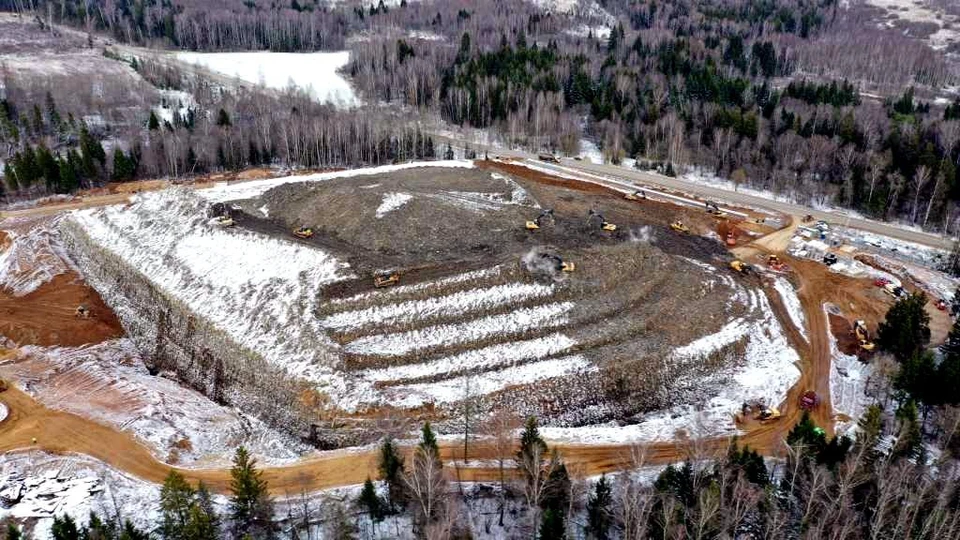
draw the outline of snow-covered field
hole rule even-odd
[[[850,421],[836,423],[835,428],[838,435],[843,434],[851,435],[856,426],[856,422],[863,414],[872,402],[866,394],[867,385],[873,372],[872,365],[862,362],[854,355],[843,354],[837,347],[835,338],[831,334],[831,367],[829,379],[832,406],[835,412],[850,417]]]
[[[308,93],[320,102],[329,102],[342,107],[352,107],[361,104],[348,82],[339,72],[349,61],[349,51],[335,52],[300,53],[246,52],[206,53],[184,52],[177,53],[178,60],[198,65],[230,77],[236,77],[249,83],[262,85],[274,89],[286,89],[292,85]]]

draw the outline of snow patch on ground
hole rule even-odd
[[[176,53],[176,58],[190,64],[199,65],[224,75],[269,88],[281,90],[294,86],[306,92],[318,101],[331,103],[343,107],[353,107],[361,105],[349,82],[338,72],[349,63],[349,51],[333,52],[295,53],[261,52],[226,52],[210,53],[182,52]]]
[[[325,344],[330,343],[314,313],[318,305],[322,285],[350,277],[346,264],[321,250],[237,229],[224,229],[208,225],[205,201],[188,190],[171,189],[135,197],[133,205],[75,211],[71,217],[101,249],[119,256],[165,293],[181,301],[195,313],[215,325],[241,345],[258,352],[269,362],[292,374],[318,384],[321,391],[336,393],[337,381],[332,375],[333,358]]]
[[[790,345],[765,296],[757,291],[749,296],[755,300],[751,311],[760,317],[752,322],[740,320],[731,322],[715,334],[705,337],[679,349],[675,354],[681,362],[687,354],[707,354],[743,337],[749,336],[742,364],[718,374],[703,383],[716,387],[716,394],[698,406],[679,406],[646,415],[636,424],[623,426],[613,423],[602,425],[570,428],[542,427],[541,432],[545,438],[556,441],[574,441],[580,443],[633,443],[672,440],[682,433],[692,437],[731,435],[739,433],[733,421],[734,415],[745,401],[756,399],[772,404],[782,404],[788,391],[802,376],[796,365],[801,358]]]
[[[398,209],[408,202],[413,199],[413,196],[407,193],[397,192],[385,193],[381,202],[376,211],[376,218],[381,219],[382,218],[392,211]]]
[[[25,382],[25,390],[46,407],[77,414],[131,433],[151,450],[158,460],[188,467],[228,466],[237,446],[244,445],[264,464],[288,463],[310,452],[311,448],[270,429],[254,418],[249,417],[234,409],[220,406],[198,392],[186,388],[172,380],[150,374],[132,342],[125,338],[77,348],[47,348],[31,346],[21,348],[12,360],[0,366],[2,376]]]
[[[0,518],[37,520],[30,538],[46,540],[53,537],[50,530],[54,516],[68,514],[81,524],[86,524],[92,510],[103,516],[121,515],[140,528],[152,529],[159,521],[159,486],[129,476],[107,466],[101,462],[82,456],[56,456],[37,451],[0,454],[0,496],[19,498],[19,502],[0,508]],[[218,506],[222,506],[226,500],[217,496]]]
[[[467,322],[455,324],[434,326],[395,334],[382,334],[361,337],[345,347],[345,351],[356,354],[386,356],[401,356],[416,350],[428,349],[442,345],[446,346],[480,340],[494,336],[508,334],[519,334],[531,328],[550,328],[560,326],[567,323],[566,315],[575,305],[571,302],[562,302],[521,309],[505,314],[490,316]]]
[[[0,254],[0,286],[16,297],[22,297],[34,291],[57,276],[73,269],[68,263],[69,258],[64,254],[59,244],[59,233],[57,229],[58,218],[28,227],[19,227],[15,230],[5,229],[11,245]]]
[[[270,179],[236,183],[221,183],[211,188],[195,191],[198,195],[212,202],[220,202],[254,198],[277,186],[290,183],[323,181],[333,179],[358,177],[382,174],[419,167],[464,168],[474,168],[474,161],[456,160],[446,161],[425,161],[358,169],[353,169],[324,173],[305,175],[299,175]]]
[[[793,323],[805,339],[809,340],[805,323],[805,318],[800,301],[795,290],[788,280],[782,277],[777,277],[774,281],[774,287],[780,296],[786,308],[790,318]]]
[[[550,295],[553,291],[553,285],[513,283],[491,287],[467,290],[450,295],[376,306],[356,311],[345,311],[324,318],[322,323],[325,327],[335,329],[359,328],[365,326],[388,324],[397,324],[419,319],[480,311],[502,304],[506,304]]]
[[[604,158],[602,153],[596,143],[585,138],[580,138],[580,144],[579,155],[585,160],[591,163],[603,165],[604,161]],[[605,34],[609,35],[610,32],[608,28]]]
[[[470,396],[484,395],[512,386],[532,383],[548,378],[568,376],[577,373],[584,373],[597,370],[593,364],[579,354],[553,360],[546,360],[479,374],[453,378],[440,382],[408,385],[397,387],[395,395],[397,406],[410,408],[422,406],[427,403],[452,403]]]
[[[873,375],[873,366],[862,362],[854,355],[848,355],[840,352],[837,346],[835,337],[830,333],[831,351],[831,366],[829,379],[831,402],[835,413],[848,416],[851,420],[843,422],[839,421],[834,425],[838,435],[852,435],[858,420],[872,403],[866,392],[867,385]],[[825,311],[828,318],[830,313]]]

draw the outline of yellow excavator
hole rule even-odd
[[[554,220],[554,213],[553,209],[546,209],[534,220],[530,220],[526,221],[525,226],[526,230],[536,230],[540,229],[543,225],[545,219],[549,218],[552,224]]]
[[[311,238],[314,234],[313,229],[308,227],[300,227],[293,231],[294,236],[303,239],[307,239]]]
[[[680,233],[689,234],[690,230],[680,219],[670,224],[670,228]]]
[[[609,222],[604,218],[602,214],[592,209],[588,213],[587,223],[590,224],[595,222],[599,224],[599,228],[604,231],[612,232],[617,230],[617,225]]]
[[[625,199],[633,201],[642,201],[647,199],[645,192],[642,190],[637,190],[636,192],[624,194]]]
[[[859,344],[860,350],[867,352],[872,352],[875,348],[875,343],[870,340],[866,324],[864,320],[856,320],[854,323],[854,332]]]
[[[741,274],[746,275],[752,274],[754,270],[752,266],[738,259],[736,259],[732,261],[731,260],[730,265],[731,269]]]

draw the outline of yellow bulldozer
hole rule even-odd
[[[395,285],[400,281],[400,273],[397,271],[392,271],[390,272],[383,272],[374,275],[374,286],[377,288],[383,288]]]
[[[670,228],[675,231],[686,234],[690,234],[690,230],[680,219],[670,224]]]
[[[754,270],[753,267],[741,260],[736,259],[730,262],[730,268],[737,272],[741,274],[746,275],[752,274]]]
[[[293,231],[294,236],[303,239],[307,239],[311,238],[314,234],[313,229],[308,227],[300,227]]]

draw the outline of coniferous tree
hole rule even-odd
[[[587,505],[587,517],[588,521],[586,530],[588,537],[594,540],[605,540],[609,537],[612,521],[611,507],[613,502],[611,490],[610,486],[603,474],[600,479],[596,484],[593,492],[590,496]]]
[[[562,540],[566,538],[566,532],[565,528],[564,517],[562,513],[552,509],[546,509],[542,515],[539,531],[539,538],[543,540]]]
[[[6,536],[6,540],[22,540],[22,534],[18,526],[15,523],[11,522],[7,524]]]
[[[51,534],[54,540],[80,540],[80,531],[76,523],[70,515],[65,514],[62,516],[55,516],[51,529]]]
[[[186,538],[185,530],[190,519],[191,510],[193,506],[196,493],[183,476],[172,469],[164,482],[160,492],[161,532],[163,538],[170,540],[178,540]]]
[[[376,491],[374,484],[368,477],[364,484],[358,500],[361,509],[367,513],[372,524],[376,524],[384,519],[384,515],[382,502]]]
[[[885,320],[880,323],[878,333],[878,342],[881,347],[890,352],[901,362],[905,361],[913,357],[925,347],[930,340],[929,317],[924,308],[927,301],[925,294],[917,292],[900,299],[888,310]]]
[[[273,503],[269,496],[267,482],[262,478],[262,474],[256,467],[256,460],[251,458],[247,450],[242,446],[237,449],[233,461],[230,486],[231,495],[230,500],[230,510],[235,529],[238,536],[250,535],[256,538],[273,538],[274,534],[273,520]]]
[[[397,512],[406,505],[407,497],[404,480],[405,468],[403,459],[400,455],[392,438],[387,437],[383,442],[380,448],[379,461],[378,467],[381,479],[386,483],[388,498],[388,511]]]
[[[154,111],[151,110],[148,121],[148,129],[151,131],[155,131],[159,129],[160,125],[159,120]]]
[[[220,537],[219,517],[214,507],[211,493],[201,481],[195,492],[195,496],[190,509],[188,520],[184,529],[184,538],[188,540],[200,540],[215,539]]]

